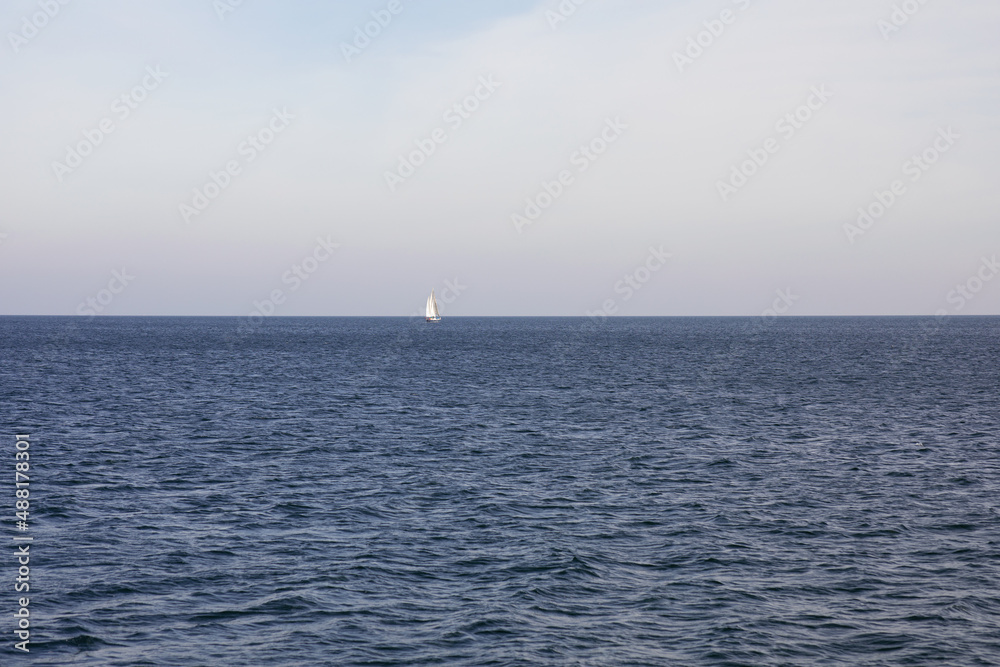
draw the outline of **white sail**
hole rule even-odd
[[[431,294],[428,298],[426,306],[426,319],[439,319],[440,316],[435,296],[433,289]]]

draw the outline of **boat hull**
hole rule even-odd
[[[440,316],[435,318],[430,317],[426,317],[425,320],[427,322],[438,322],[442,321]]]

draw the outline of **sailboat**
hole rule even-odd
[[[441,320],[441,317],[438,308],[433,288],[431,294],[428,298],[426,306],[426,315],[425,320],[428,322],[437,322]]]

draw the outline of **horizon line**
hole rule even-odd
[[[447,316],[440,321],[456,319],[588,319],[600,321],[618,319],[622,320],[635,319],[748,319],[781,320],[832,318],[929,318],[945,319],[966,318],[1000,318],[1000,314],[863,314],[844,315],[780,315],[774,316],[752,315],[611,315],[600,317],[589,315],[481,315]],[[245,315],[110,315],[20,314],[0,314],[0,318],[59,318],[88,320],[99,319],[177,319],[181,318],[196,319],[252,319]],[[268,316],[262,320],[312,319],[423,319],[425,315],[296,315]]]

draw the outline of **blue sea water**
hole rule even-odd
[[[926,318],[638,319],[449,318],[436,325],[408,319],[275,319],[248,333],[226,318],[0,318],[0,471],[4,545],[0,568],[0,665],[998,665],[1000,659],[1000,318],[957,318],[941,322]],[[31,655],[15,652],[13,435],[31,434]]]

